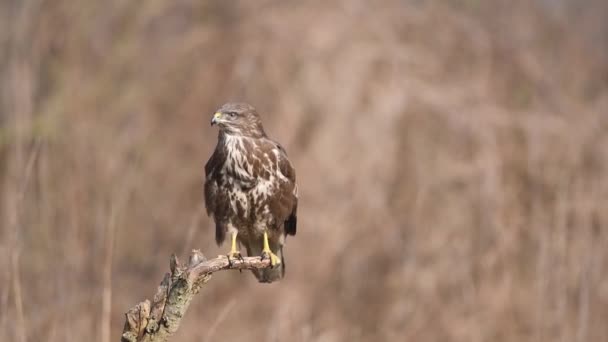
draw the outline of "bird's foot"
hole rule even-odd
[[[230,268],[231,267],[233,266],[233,260],[237,260],[244,261],[244,259],[240,252],[241,251],[236,250],[234,251],[230,251],[226,256],[228,260]]]
[[[268,250],[263,250],[261,255],[261,259],[263,260],[270,259],[270,263],[272,268],[274,268],[281,264],[281,260],[280,259],[276,254],[272,253],[272,251]]]

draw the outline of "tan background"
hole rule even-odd
[[[184,257],[194,247],[211,256],[227,251],[214,245],[212,223],[201,210],[203,166],[215,145],[217,130],[208,126],[212,111],[227,100],[244,100],[258,107],[270,135],[284,143],[297,170],[301,196],[297,237],[287,239],[287,278],[279,284],[259,285],[250,273],[226,272],[216,275],[192,304],[175,341],[581,341],[608,341],[608,4],[602,0],[472,1],[194,1],[66,1],[0,1],[0,205],[0,341],[117,341],[126,309],[153,294],[165,271],[172,251]]]

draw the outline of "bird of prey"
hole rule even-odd
[[[254,107],[245,103],[227,103],[217,110],[211,120],[211,125],[217,125],[219,129],[217,146],[205,167],[206,178],[204,186],[206,212],[214,218],[216,229],[215,235],[218,245],[222,244],[228,233],[231,237],[231,248],[227,258],[242,258],[236,244],[245,246],[248,256],[259,256],[270,258],[271,268],[252,271],[259,281],[268,283],[282,279],[285,272],[285,263],[282,249],[287,235],[296,235],[298,195],[295,171],[288,158],[284,148],[266,135],[259,115]]]

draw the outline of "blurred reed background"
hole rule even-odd
[[[279,284],[261,285],[249,273],[225,272],[216,275],[194,301],[174,341],[608,341],[608,1],[597,0],[315,1],[85,1],[1,0],[0,9],[0,341],[117,341],[120,336],[126,309],[154,293],[174,252],[184,257],[195,247],[212,257],[228,250],[215,247],[211,220],[201,211],[203,166],[215,145],[217,132],[208,123],[213,110],[228,100],[245,100],[260,110],[268,133],[285,145],[298,173],[301,194],[298,235],[286,243],[287,278]]]

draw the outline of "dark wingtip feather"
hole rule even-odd
[[[285,230],[286,234],[291,235],[296,235],[297,217],[297,216],[293,214],[289,216],[289,217],[285,223]]]
[[[286,266],[283,252],[282,247],[280,247],[281,257],[281,278],[284,278],[285,274],[285,272]]]
[[[218,246],[220,246],[223,242],[225,239],[226,231],[225,233],[224,227],[220,224],[216,222],[216,230],[215,239]]]

